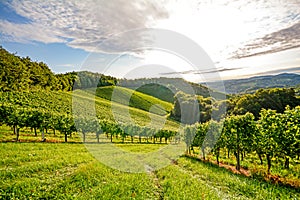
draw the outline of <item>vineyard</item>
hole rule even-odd
[[[56,130],[65,135],[65,140],[67,143],[67,137],[77,130],[75,128],[75,122],[81,128],[81,132],[92,132],[99,133],[103,131],[117,135],[122,135],[123,140],[130,135],[133,136],[130,132],[141,133],[137,136],[141,139],[141,136],[153,135],[153,133],[158,131],[148,127],[143,128],[152,118],[156,118],[157,121],[165,121],[165,117],[134,108],[129,108],[126,106],[119,104],[114,105],[120,110],[125,109],[129,109],[131,115],[134,120],[142,125],[134,125],[122,123],[122,130],[113,120],[110,101],[100,98],[96,98],[95,104],[97,113],[97,117],[101,120],[89,118],[84,115],[72,115],[72,93],[50,92],[42,91],[44,92],[26,92],[22,93],[16,92],[10,92],[2,93],[1,98],[0,111],[1,109],[1,118],[0,123],[2,123],[12,127],[17,140],[19,140],[19,131],[23,128],[31,128],[37,136],[37,130],[43,133],[51,129],[55,132]],[[78,111],[80,114],[90,112],[85,105],[91,104],[94,96],[92,94],[82,91],[76,93],[76,103],[77,108],[82,109]],[[172,135],[174,135],[173,130],[177,128],[179,123],[167,120],[166,129],[160,130],[156,137],[168,139]],[[122,133],[119,131],[127,129],[128,131]],[[154,101],[153,105],[157,105]]]
[[[10,54],[2,48],[0,54],[3,58],[0,63],[6,73],[1,77],[0,98],[0,142],[1,147],[0,172],[0,199],[178,199],[300,199],[300,125],[300,99],[292,88],[283,88],[261,89],[252,94],[230,96],[226,99],[218,100],[209,95],[213,92],[218,97],[226,95],[213,91],[202,85],[188,82],[182,79],[159,78],[155,79],[121,80],[112,77],[90,72],[83,72],[54,75],[43,63],[32,62],[29,58],[20,58]],[[135,154],[144,173],[126,173],[106,166],[96,155],[106,157],[113,162],[124,162],[128,167]],[[153,166],[143,165],[144,154],[147,161],[148,155],[176,145],[183,147],[180,157],[175,159],[169,155],[155,158]],[[111,154],[104,155],[106,148],[91,152],[102,144],[109,144],[131,154],[125,160],[124,157],[111,159]],[[182,120],[184,111],[188,117],[199,111],[199,120],[195,123],[188,119]],[[28,70],[28,74],[22,74],[24,84],[14,80],[17,72]],[[169,165],[159,168],[162,157],[167,160]],[[183,91],[187,87],[193,88],[195,94],[188,94]],[[11,63],[15,63],[19,71],[12,71]],[[210,120],[214,112],[219,115],[214,120]],[[200,110],[188,110],[197,106]]]
[[[155,144],[183,142],[186,144],[186,150],[188,154],[199,155],[203,160],[210,159],[215,159],[217,163],[226,162],[235,165],[238,171],[244,166],[250,170],[254,170],[255,173],[268,174],[272,173],[272,166],[276,169],[281,168],[286,171],[284,176],[288,177],[287,183],[291,185],[299,186],[299,179],[300,169],[299,165],[300,145],[300,129],[298,121],[300,118],[300,107],[293,108],[287,107],[283,113],[278,113],[273,110],[261,110],[259,119],[257,121],[252,113],[248,113],[241,115],[231,115],[218,122],[214,121],[208,121],[204,123],[198,123],[191,125],[186,125],[183,130],[178,132],[179,125],[175,122],[167,120],[166,126],[162,129],[156,129],[145,124],[146,120],[151,120],[151,115],[155,115],[158,120],[164,120],[162,116],[146,112],[142,110],[117,103],[119,109],[129,108],[131,116],[138,122],[144,122],[140,124],[123,123],[121,122],[116,123],[113,119],[110,101],[99,97],[95,97],[95,105],[98,118],[94,118],[85,116],[71,114],[72,106],[72,95],[76,95],[79,104],[78,108],[85,108],[78,113],[89,113],[85,104],[91,103],[92,97],[91,92],[78,91],[73,94],[66,92],[44,92],[6,92],[1,95],[1,123],[11,127],[16,141],[20,140],[20,130],[32,130],[32,134],[36,137],[39,132],[42,136],[42,141],[46,140],[49,132],[63,135],[65,143],[77,130],[83,142],[101,142],[100,135],[103,135],[111,141],[116,143]],[[247,157],[251,158],[251,161],[258,164],[248,167]],[[283,176],[280,172],[279,176]],[[76,141],[81,141],[80,138]]]
[[[96,91],[96,96],[124,105],[140,109],[149,112],[147,111],[160,115],[164,115],[170,112],[172,108],[172,104],[161,100],[146,94],[126,88],[115,86],[107,86],[105,87],[98,87]],[[130,100],[127,103],[126,100]]]

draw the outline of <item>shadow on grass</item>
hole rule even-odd
[[[239,174],[235,173],[231,170],[224,167],[222,167],[215,163],[211,163],[213,162],[209,160],[203,160],[200,158],[194,156],[186,155],[181,156],[189,160],[193,163],[199,163],[199,161],[202,165],[207,166],[214,169],[215,170],[221,171],[227,173],[233,174],[239,177],[243,178],[247,178],[253,180],[255,180],[259,182],[269,184],[280,188],[284,188],[295,191],[296,192],[300,192],[300,187],[299,183],[296,185],[294,185],[288,182],[284,182],[280,180],[277,176],[273,175],[255,173],[250,175],[251,176],[247,176],[243,174]]]

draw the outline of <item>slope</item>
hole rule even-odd
[[[76,105],[77,112],[84,113],[93,113],[93,109],[96,108],[96,114],[99,119],[106,120],[113,120],[117,119],[124,122],[128,121],[128,116],[125,114],[129,112],[131,120],[136,123],[143,126],[148,124],[151,122],[155,127],[155,124],[161,125],[161,122],[166,122],[164,129],[178,130],[175,128],[178,127],[178,123],[171,121],[166,119],[166,116],[157,115],[157,114],[148,112],[137,108],[131,107],[117,103],[113,103],[108,100],[94,95],[89,92],[81,90],[76,90],[72,92],[37,91],[25,92],[0,92],[0,104],[11,104],[26,109],[30,109],[34,108],[39,110],[42,112],[52,113],[71,114],[76,114],[74,108]],[[116,112],[113,112],[113,107]]]
[[[147,94],[165,101],[173,103],[175,99],[174,98],[175,94],[180,91],[184,92],[184,93],[200,95],[200,96],[207,97],[213,96],[217,99],[221,99],[225,98],[224,93],[218,91],[213,90],[209,88],[204,84],[201,84],[189,82],[181,78],[169,78],[162,77],[158,78],[150,78],[128,79],[120,79],[118,85],[124,87],[128,88]]]
[[[96,96],[103,98],[107,100],[119,103],[124,105],[128,105],[131,107],[137,108],[142,110],[160,115],[165,115],[165,114],[170,112],[172,108],[172,104],[161,100],[152,96],[136,91],[130,89],[117,86],[107,86],[105,87],[98,87],[96,91]]]

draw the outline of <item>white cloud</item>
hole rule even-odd
[[[128,38],[116,38],[107,43],[99,44],[115,34],[134,29],[152,27],[167,28],[184,34],[197,42],[207,50],[210,55],[218,61],[239,49],[243,50],[242,46],[252,44],[260,37],[264,41],[260,47],[268,49],[273,48],[274,42],[266,41],[265,37],[275,37],[273,41],[277,41],[278,33],[299,22],[300,18],[300,0],[276,0],[272,1],[266,0],[192,0],[188,1],[166,0],[129,0],[88,0],[84,1],[80,0],[63,1],[51,0],[46,1],[36,0],[11,0],[8,4],[18,14],[29,19],[27,24],[17,24],[4,20],[0,20],[0,27],[1,39],[20,42],[29,42],[36,41],[46,43],[60,42],[65,43],[70,47],[83,49],[90,52],[96,50],[108,53],[122,52],[127,49],[131,49],[140,45],[141,35],[132,35]],[[300,34],[293,34],[289,31],[289,36],[283,40],[292,40]],[[279,52],[284,48],[277,48]],[[280,45],[286,46],[283,41]]]
[[[249,57],[254,56],[272,53],[274,53],[291,49],[298,48],[300,47],[300,22],[297,23],[287,28],[268,34],[263,37],[250,42],[246,45],[234,53],[234,57],[237,58]]]
[[[72,67],[73,69],[74,65],[75,64],[71,64],[67,63],[69,64],[57,64],[57,66],[64,67]]]
[[[46,43],[64,42],[64,38],[63,40],[59,35],[55,35],[53,31],[46,29],[41,25],[36,23],[28,24],[16,24],[9,22],[5,20],[0,20],[0,28],[1,32],[7,36],[7,40],[18,42],[29,42],[33,40],[34,41],[41,41],[45,43]]]
[[[74,48],[80,48],[89,51],[93,50],[101,42],[108,38],[113,34],[117,34],[124,31],[132,29],[149,27],[153,23],[159,19],[168,17],[168,14],[163,7],[156,2],[143,0],[133,0],[129,1],[121,0],[115,0],[111,1],[101,0],[96,1],[92,0],[83,1],[79,0],[67,1],[60,1],[52,0],[48,1],[32,0],[14,0],[8,5],[18,14],[31,20],[26,24],[17,24],[3,20],[0,23],[0,31],[5,37],[18,42],[29,42],[34,41],[46,43],[63,42]],[[118,48],[130,45],[136,45],[135,43],[139,41],[137,37],[135,40],[128,41],[114,40],[115,44],[110,44],[104,47],[99,47],[98,51],[111,52],[118,51]]]

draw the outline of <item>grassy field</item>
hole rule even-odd
[[[191,158],[183,157],[169,166],[153,172],[136,174],[132,173],[126,173],[111,169],[100,163],[87,151],[83,144],[77,143],[17,143],[0,143],[0,199],[115,199],[300,199],[300,192],[294,189],[268,183],[264,181],[233,174],[225,169],[217,167],[209,163],[203,163]],[[155,145],[147,145],[147,149],[144,145],[136,146],[130,145],[125,148],[136,152],[146,152],[155,150],[161,146]]]
[[[172,104],[159,99],[149,95],[136,91],[127,88],[116,86],[107,86],[105,87],[101,87],[97,88],[96,92],[96,96],[97,96],[104,99],[122,104],[128,106],[140,109],[145,111],[149,111],[156,114],[161,115],[165,115],[170,112],[172,108]]]
[[[62,92],[38,91],[17,93],[10,92],[0,93],[0,102],[16,105],[25,108],[36,108],[50,113],[54,112],[63,113],[71,113],[80,114],[84,113],[89,114],[93,113],[93,110],[97,110],[95,114],[100,119],[117,121],[126,122],[131,118],[133,122],[143,126],[151,123],[151,125],[172,130],[178,130],[179,123],[168,119],[167,113],[171,110],[172,104],[160,100],[141,93],[138,95],[133,95],[135,100],[131,107],[117,102],[112,102],[104,98],[99,97],[89,91],[76,90],[72,92]],[[122,92],[131,90],[125,88],[120,91]],[[164,126],[161,125],[161,122],[166,122]],[[129,112],[129,116],[123,114]],[[164,108],[168,112],[164,113]],[[116,112],[112,112],[114,108]],[[73,110],[75,106],[76,110]],[[144,107],[142,109],[138,107]]]
[[[169,120],[167,116],[163,116],[143,110],[138,108],[132,107],[127,106],[120,103],[112,102],[106,99],[96,96],[88,91],[77,90],[72,93],[74,99],[76,99],[75,103],[72,105],[76,104],[76,108],[78,108],[77,112],[82,113],[86,113],[88,114],[93,112],[94,107],[88,106],[95,102],[96,115],[99,119],[114,120],[124,122],[128,122],[130,117],[136,124],[143,126],[147,125],[152,122],[151,127],[157,126],[161,128],[178,131],[179,123],[171,120]],[[157,99],[159,103],[160,102],[165,103],[168,105],[170,104]],[[165,121],[164,125],[160,124]],[[153,105],[157,105],[153,102],[152,103]],[[127,114],[129,111],[129,117]]]

